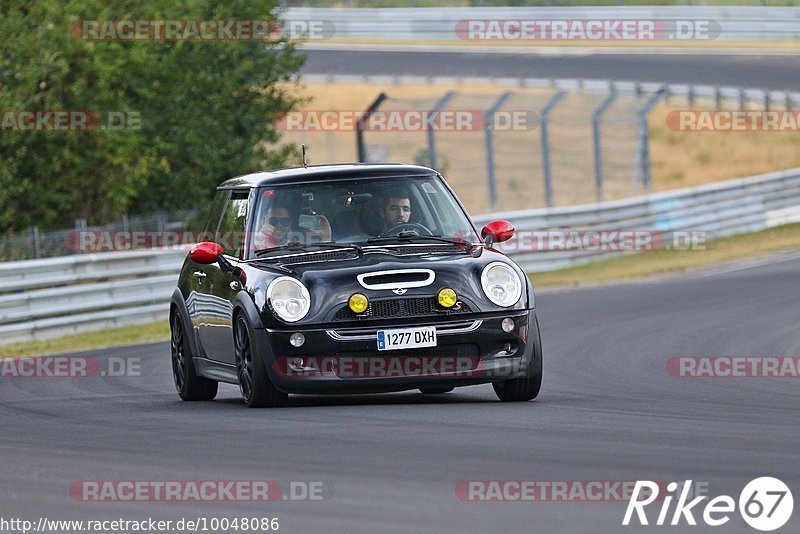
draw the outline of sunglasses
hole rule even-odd
[[[290,226],[291,222],[290,217],[269,217],[268,221],[270,225],[275,226]]]

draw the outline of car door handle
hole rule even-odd
[[[194,276],[201,279],[206,277],[208,275],[202,271],[196,271],[193,273],[193,277]]]

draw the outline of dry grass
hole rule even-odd
[[[650,129],[653,182],[655,189],[660,191],[677,188],[688,187],[755,175],[800,166],[800,132],[691,132],[670,130],[666,125],[666,113],[676,108],[660,105],[650,115]],[[689,109],[686,105],[680,109]]]

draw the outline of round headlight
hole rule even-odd
[[[348,303],[349,307],[353,312],[357,314],[361,314],[365,312],[368,308],[369,302],[366,296],[360,293],[355,293],[349,298]]]
[[[457,300],[457,295],[455,291],[450,288],[443,288],[438,292],[437,296],[437,300],[440,305],[445,308],[450,308],[456,304]]]
[[[283,276],[277,278],[270,283],[267,289],[267,302],[269,303],[274,314],[281,319],[287,322],[296,322],[303,318],[308,312],[310,308],[310,296],[306,287],[300,282],[293,278]]]
[[[520,298],[522,289],[522,283],[516,272],[508,264],[501,262],[494,262],[487,265],[483,270],[481,276],[481,284],[484,292],[491,301],[499,306],[505,307],[509,307],[515,304]]]

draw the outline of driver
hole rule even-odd
[[[383,220],[384,225],[383,232],[399,224],[408,223],[411,216],[411,202],[408,193],[399,188],[394,188],[389,191],[380,213]]]

